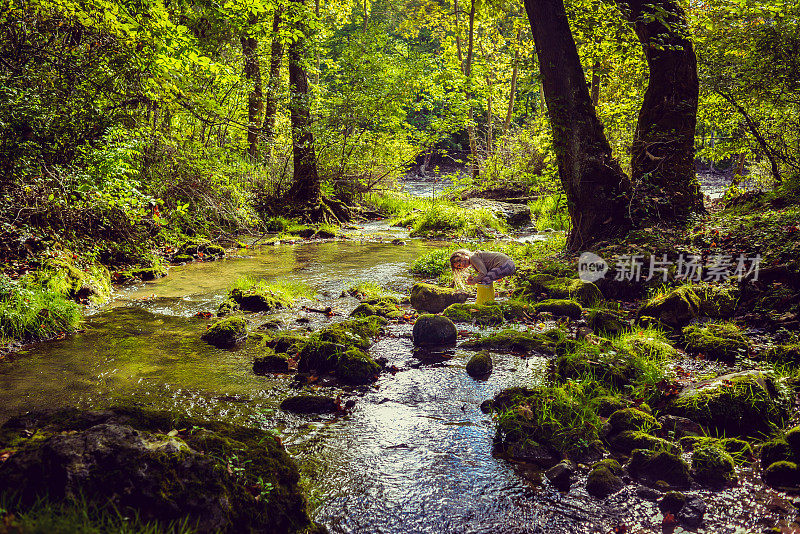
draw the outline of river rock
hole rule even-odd
[[[255,374],[278,373],[284,373],[288,372],[289,368],[288,356],[285,354],[270,353],[255,358],[253,365],[253,371]]]
[[[415,346],[429,346],[455,344],[457,337],[457,330],[455,325],[449,318],[437,315],[429,314],[419,316],[412,329],[413,342]]]
[[[711,487],[722,487],[736,482],[737,478],[734,461],[731,455],[722,448],[719,444],[714,443],[712,444],[705,444],[695,447],[692,457],[692,471],[695,479],[704,484]]]
[[[700,498],[696,496],[689,496],[686,501],[679,511],[676,517],[679,522],[687,527],[695,529],[701,525],[702,525],[704,516],[707,509],[706,503]]]
[[[699,316],[700,299],[690,286],[682,286],[668,292],[655,296],[644,304],[638,311],[637,320],[643,323],[643,318],[648,317],[672,328],[680,328]]]
[[[318,413],[329,413],[336,412],[338,408],[336,401],[331,397],[320,395],[298,395],[300,396],[290,397],[284,400],[280,405],[281,409],[289,412],[305,414]]]
[[[410,297],[411,305],[417,310],[430,313],[440,313],[452,304],[461,303],[465,302],[470,295],[466,292],[456,290],[452,288],[447,288],[425,283],[417,283],[412,288]]]
[[[625,486],[623,481],[608,465],[596,465],[589,473],[587,480],[586,491],[591,495],[598,498],[604,498],[620,490]]]
[[[277,438],[261,430],[192,419],[175,414],[119,408],[107,411],[62,410],[55,412],[30,414],[8,421],[0,431],[0,449],[7,449],[13,443],[13,453],[0,466],[0,492],[15,492],[25,506],[43,498],[55,504],[85,501],[110,515],[137,516],[146,521],[186,523],[196,532],[322,532],[309,520],[304,499],[297,484],[299,473]],[[232,457],[243,469],[238,474],[230,471]],[[280,498],[259,499],[259,490]],[[172,428],[190,428],[192,432],[180,433]]]
[[[584,281],[576,278],[558,277],[533,271],[529,269],[521,269],[518,274],[517,289],[517,295],[524,297],[532,297],[537,298],[543,294],[549,299],[573,299],[585,306],[592,306],[603,299],[603,295],[594,283]]]
[[[550,482],[560,491],[568,491],[573,481],[576,470],[576,465],[567,460],[565,460],[545,471],[545,475]]]
[[[490,353],[487,351],[481,351],[471,357],[466,366],[466,370],[469,375],[473,377],[483,377],[488,375],[492,372],[493,365]]]
[[[504,220],[511,226],[521,226],[531,223],[531,212],[527,204],[515,204],[481,198],[471,198],[457,203],[459,207],[468,210],[485,209],[489,211],[499,218]]]
[[[756,370],[750,370],[721,376],[714,379],[698,382],[683,390],[667,409],[666,413],[683,417],[693,420],[715,433],[740,436],[756,436],[761,433],[768,433],[772,424],[781,427],[788,416],[790,403],[788,391],[782,384],[777,383],[771,374]]]
[[[221,320],[215,323],[202,335],[202,339],[213,346],[220,348],[230,348],[243,341],[247,336],[247,321],[241,317],[229,317]]]
[[[627,469],[632,476],[648,484],[655,484],[663,481],[673,488],[688,488],[690,483],[689,467],[678,455],[663,451],[653,451],[641,449],[637,449],[632,451],[630,460],[627,465]]]
[[[682,492],[676,491],[668,491],[658,502],[659,510],[663,513],[668,513],[677,514],[687,501],[686,497]]]

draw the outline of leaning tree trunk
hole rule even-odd
[[[525,7],[532,29],[543,81],[543,89],[551,125],[560,178],[566,193],[569,212],[573,227],[568,239],[568,248],[578,250],[604,239],[621,235],[629,229],[631,223],[628,212],[631,188],[629,179],[612,156],[611,149],[594,109],[578,54],[570,30],[562,0],[525,0]]]
[[[248,104],[247,153],[253,161],[257,160],[259,151],[259,139],[261,131],[261,116],[263,109],[263,102],[262,81],[259,58],[257,53],[258,41],[254,36],[245,34],[240,37],[244,60],[244,75],[253,85],[248,97]],[[250,21],[250,27],[255,25],[255,18],[251,16]]]
[[[312,218],[319,209],[321,201],[321,192],[314,145],[314,138],[311,128],[311,121],[308,78],[302,63],[303,55],[306,51],[306,37],[302,35],[289,45],[288,51],[289,69],[289,79],[291,90],[290,115],[292,130],[293,158],[294,165],[293,182],[288,194],[287,198],[301,210],[309,213]],[[301,5],[303,0],[292,0]],[[300,29],[306,32],[306,27]]]
[[[635,192],[633,201],[636,217],[645,220],[680,220],[693,213],[703,210],[703,202],[695,172],[694,145],[699,88],[696,58],[688,33],[685,13],[675,0],[616,0],[631,22],[642,45],[649,69],[649,81],[639,115],[632,151],[631,169]]]

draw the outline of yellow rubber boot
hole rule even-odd
[[[483,284],[476,284],[477,290],[476,305],[482,305],[496,302],[494,299],[495,294],[494,291],[493,282],[487,285]]]

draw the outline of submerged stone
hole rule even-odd
[[[550,482],[560,491],[568,491],[573,482],[573,479],[576,471],[576,467],[570,460],[565,460],[545,471],[545,475]]]
[[[651,317],[668,326],[674,328],[682,327],[699,316],[700,299],[690,286],[682,286],[650,299],[638,311],[637,317]]]
[[[299,396],[290,397],[281,402],[280,409],[291,412],[304,414],[319,413],[332,413],[337,411],[339,407],[335,399],[331,397],[320,395],[297,395]]]
[[[410,297],[411,305],[416,309],[423,312],[434,313],[440,313],[452,304],[463,303],[467,300],[470,295],[466,292],[425,283],[417,283],[412,288]]]
[[[491,373],[493,366],[491,355],[488,351],[481,351],[471,357],[466,366],[466,370],[469,375],[473,377],[481,377],[489,375]]]
[[[456,343],[457,337],[457,330],[455,325],[449,318],[438,315],[427,314],[419,316],[414,325],[412,330],[413,342],[415,346],[451,345]]]
[[[230,348],[243,341],[247,336],[247,321],[241,317],[229,317],[216,322],[202,335],[202,339],[208,343],[219,348]]]
[[[617,473],[604,464],[595,464],[589,473],[587,479],[586,489],[589,494],[598,498],[604,498],[621,490],[624,486],[624,482]]]

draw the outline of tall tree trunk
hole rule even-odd
[[[510,91],[507,111],[503,126],[503,135],[506,134],[510,126],[513,115],[513,111],[515,102],[516,89],[519,67],[519,43],[521,35],[521,30],[518,30],[517,37],[517,47],[514,54],[512,74],[510,85]]]
[[[600,65],[599,61],[595,61],[592,68],[591,91],[591,98],[594,105],[597,106],[599,102],[600,90],[601,78],[599,73]]]
[[[568,207],[573,227],[566,243],[571,250],[578,250],[604,239],[620,235],[629,229],[631,223],[628,213],[631,188],[629,180],[612,156],[610,147],[594,109],[569,25],[562,0],[525,0],[524,4],[531,25],[538,57],[561,182],[567,195]]]
[[[636,191],[633,198],[635,212],[645,220],[682,219],[692,213],[703,210],[703,202],[695,172],[694,145],[699,89],[696,58],[691,42],[687,39],[688,31],[685,14],[675,0],[616,0],[631,22],[642,45],[649,69],[649,81],[640,112],[631,153],[632,180]]]
[[[283,6],[276,6],[273,18],[271,52],[269,73],[266,102],[264,129],[264,136],[265,140],[269,145],[270,154],[272,154],[272,143],[275,137],[275,130],[278,102],[278,96],[280,88],[280,69],[283,57],[283,45],[279,33],[282,22]]]
[[[473,178],[477,177],[479,168],[478,164],[477,143],[474,125],[474,116],[471,104],[472,98],[472,91],[468,90],[467,95],[467,99],[470,104],[467,129],[470,149],[471,169],[471,174]],[[472,65],[474,54],[474,27],[476,8],[476,0],[471,0],[471,6],[469,15],[468,44],[467,57],[464,66],[464,72],[468,84],[471,84]]]
[[[459,66],[462,72],[464,71],[464,66],[462,48],[460,28],[460,14],[458,0],[454,0],[455,24],[455,36],[456,40],[457,52],[459,62]]]
[[[257,160],[259,151],[259,141],[261,130],[261,119],[263,108],[262,80],[258,52],[258,41],[253,35],[242,35],[241,39],[244,61],[244,75],[253,85],[248,97],[248,104],[247,153],[253,161]],[[255,17],[251,16],[249,22],[250,26],[255,25]]]
[[[302,63],[302,59],[307,51],[305,35],[301,35],[288,46],[289,77],[291,90],[290,115],[291,119],[294,169],[293,182],[287,197],[291,202],[300,205],[305,212],[310,213],[318,212],[321,202],[321,192],[316,160],[313,132],[311,130],[311,122],[309,88],[307,75]],[[303,0],[291,0],[301,6]],[[300,27],[304,33],[308,29]]]
[[[493,151],[493,119],[494,121],[492,105],[492,84],[491,79],[488,75],[486,79],[487,85],[487,125],[486,148],[487,156],[491,156]]]

